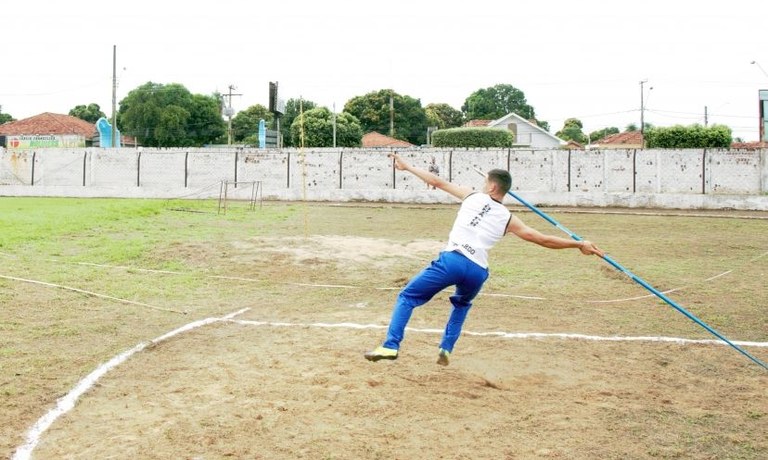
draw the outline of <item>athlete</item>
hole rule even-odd
[[[488,252],[506,233],[511,233],[526,241],[551,249],[578,248],[583,254],[603,256],[603,251],[590,241],[584,240],[578,241],[544,234],[526,225],[501,203],[511,186],[511,176],[506,170],[494,169],[488,172],[482,192],[454,184],[428,171],[411,165],[395,153],[390,155],[397,169],[410,172],[431,186],[441,189],[462,201],[448,239],[448,243],[435,260],[412,279],[399,294],[396,300],[385,340],[382,345],[363,355],[370,361],[397,359],[406,326],[415,307],[423,305],[439,292],[450,286],[455,286],[455,292],[450,298],[452,309],[439,348],[437,364],[448,365],[450,356],[459,337],[464,322],[475,298],[488,278]]]

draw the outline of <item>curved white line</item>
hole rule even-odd
[[[83,379],[66,395],[57,401],[57,405],[37,421],[26,435],[26,443],[17,449],[11,460],[29,460],[32,452],[39,442],[41,436],[52,424],[58,418],[73,408],[78,399],[95,384],[97,380],[109,371],[122,363],[134,354],[141,351],[150,345],[164,341],[176,335],[202,326],[221,321],[228,321],[244,325],[282,327],[308,327],[362,329],[386,329],[387,326],[368,324],[344,323],[307,323],[275,322],[244,320],[234,320],[235,317],[250,309],[245,308],[218,318],[208,318],[192,322],[171,331],[148,342],[144,342],[116,356],[96,369]],[[498,331],[484,332],[462,331],[463,334],[482,337],[497,337],[511,339],[536,339],[551,338],[617,342],[633,342],[642,341],[687,344],[726,345],[723,341],[718,340],[644,336],[635,337],[629,336],[599,336],[571,333],[518,333]],[[768,347],[768,342],[731,341],[735,344],[747,347]],[[409,328],[407,331],[437,334],[443,334],[442,329]]]
[[[26,460],[30,458],[32,452],[40,440],[40,435],[48,429],[53,423],[58,418],[73,408],[80,396],[93,386],[98,379],[111,369],[119,365],[132,355],[146,348],[147,343],[142,343],[118,355],[100,366],[83,379],[68,393],[57,401],[56,407],[52,409],[37,421],[27,433],[25,444],[17,449],[12,458],[14,460]]]
[[[57,419],[72,409],[79,398],[95,384],[98,379],[136,353],[144,350],[147,346],[161,342],[179,334],[201,326],[221,321],[227,321],[248,310],[248,307],[218,318],[208,318],[192,322],[171,331],[148,342],[143,342],[128,350],[114,357],[80,380],[77,385],[64,396],[58,400],[56,406],[37,421],[27,432],[25,444],[19,447],[13,455],[12,460],[29,460],[32,452],[39,442],[41,436],[53,423]]]

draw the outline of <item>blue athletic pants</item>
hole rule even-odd
[[[451,352],[460,335],[462,327],[474,299],[489,276],[488,270],[478,265],[457,251],[443,251],[432,263],[413,278],[399,294],[393,311],[384,347],[398,350],[404,337],[405,329],[415,307],[423,305],[439,292],[450,286],[455,285],[455,292],[450,298],[452,308],[440,346],[441,348]]]

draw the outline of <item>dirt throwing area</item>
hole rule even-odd
[[[231,321],[205,326],[141,352],[103,378],[87,396],[43,437],[34,458],[280,458],[337,459],[432,458],[459,459],[490,458],[709,458],[736,458],[734,448],[748,442],[757,450],[765,446],[766,379],[728,356],[729,351],[719,346],[633,345],[557,340],[513,340],[463,337],[461,353],[447,369],[435,364],[437,334],[411,332],[407,349],[398,361],[369,363],[360,354],[381,335],[381,331],[303,326],[270,326]],[[729,367],[705,365],[714,361],[729,362]]]
[[[261,236],[221,243],[203,252],[197,244],[176,245],[156,257],[178,254],[218,275],[225,273],[253,283],[216,278],[207,289],[227,293],[240,302],[220,302],[217,313],[192,312],[186,323],[206,317],[219,319],[147,346],[105,374],[41,435],[32,459],[126,458],[185,459],[492,459],[762,458],[768,448],[768,373],[724,345],[663,343],[650,341],[600,341],[556,337],[522,338],[464,334],[448,368],[436,365],[437,347],[448,308],[443,294],[415,313],[398,360],[370,363],[361,355],[382,340],[396,290],[443,246],[439,238],[389,238],[323,234],[310,236]],[[527,331],[595,333],[599,336],[633,335],[605,327],[600,315],[627,315],[618,309],[587,307],[579,298],[552,311],[552,303],[483,296],[470,316],[464,330],[479,333]],[[637,313],[636,321],[647,321],[647,328],[688,321],[660,307],[651,313]],[[54,405],[51,400],[30,407],[23,423],[16,421],[17,431],[28,429],[32,421]],[[639,293],[595,267],[591,275],[626,290],[611,295]],[[245,305],[247,309],[231,319],[221,319]],[[162,333],[184,324],[178,321]],[[765,358],[765,349],[752,349]]]

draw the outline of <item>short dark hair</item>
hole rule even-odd
[[[493,182],[501,188],[504,194],[505,194],[511,189],[512,181],[510,173],[508,171],[501,169],[493,169],[489,171],[487,176],[489,181]]]

